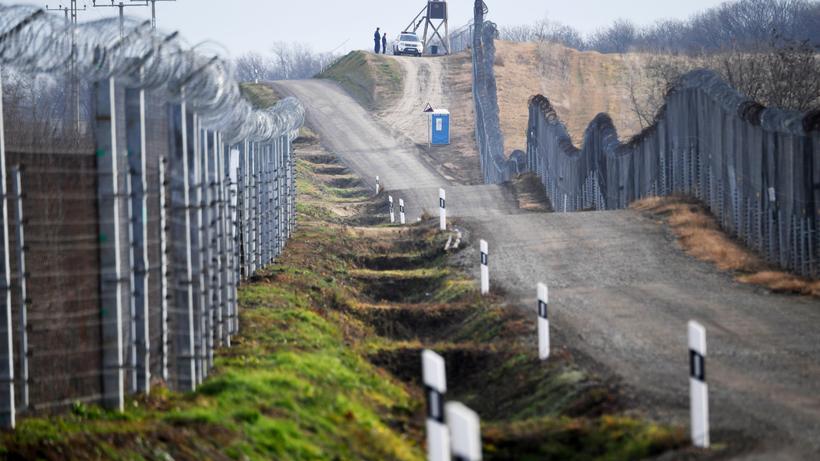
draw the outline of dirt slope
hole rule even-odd
[[[630,79],[634,79],[638,88],[645,85],[640,74],[632,71],[648,58],[644,55],[632,53],[628,54],[603,54],[596,52],[581,52],[554,44],[517,43],[496,41],[497,55],[495,70],[498,84],[499,106],[507,154],[515,149],[526,150],[526,130],[528,117],[527,106],[529,98],[536,94],[543,94],[549,98],[561,118],[565,122],[576,145],[580,145],[584,131],[591,120],[599,113],[606,112],[611,115],[622,139],[627,139],[641,130],[639,119],[633,111],[630,94]]]

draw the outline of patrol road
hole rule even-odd
[[[553,347],[568,347],[602,373],[622,379],[638,407],[660,419],[688,426],[688,377],[687,320],[696,319],[706,327],[708,346],[706,374],[711,391],[713,444],[743,434],[753,450],[741,459],[808,459],[820,456],[820,302],[807,298],[771,295],[757,288],[736,284],[731,277],[680,252],[662,227],[632,210],[563,214],[525,212],[519,209],[511,193],[501,186],[465,186],[444,178],[412,142],[391,132],[387,123],[369,114],[333,82],[310,80],[273,83],[278,92],[298,97],[306,106],[308,123],[320,136],[324,145],[373,187],[376,175],[395,198],[407,201],[409,221],[414,221],[425,209],[436,215],[439,186],[447,189],[448,215],[463,218],[471,233],[471,247],[463,258],[478,280],[478,238],[490,242],[490,283],[502,286],[516,304],[535,313],[536,284],[542,282],[549,284]],[[418,105],[399,101],[411,108]]]

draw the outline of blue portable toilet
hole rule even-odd
[[[449,111],[442,109],[437,109],[432,112],[430,118],[431,126],[430,130],[431,134],[431,145],[450,145],[450,115]]]

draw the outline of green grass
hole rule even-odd
[[[385,108],[389,102],[398,97],[402,93],[404,77],[402,69],[399,63],[394,59],[383,56],[370,54],[362,51],[354,51],[341,58],[316,77],[337,81],[358,103],[371,110],[377,110]]]
[[[490,425],[484,430],[485,438],[485,460],[502,460],[513,459],[521,461],[610,461],[643,459],[661,454],[666,450],[677,445],[681,437],[679,432],[631,418],[618,416],[604,416],[597,419],[584,419],[560,417],[554,418],[539,418],[505,425],[501,427]]]
[[[29,453],[42,449],[43,444],[81,450],[84,443],[97,452],[103,450],[109,459],[143,459],[148,453],[134,441],[110,452],[108,440],[115,436],[128,440],[147,439],[153,447],[163,443],[150,437],[152,433],[181,431],[191,427],[201,428],[203,433],[191,440],[193,446],[205,442],[201,439],[211,432],[227,433],[230,443],[219,448],[220,452],[236,459],[261,460],[266,459],[289,460],[331,459],[348,460],[371,459],[417,460],[423,457],[418,445],[390,426],[392,414],[406,415],[415,412],[418,406],[403,386],[385,376],[352,348],[342,329],[345,323],[338,313],[317,308],[316,303],[333,297],[328,293],[344,291],[331,277],[297,265],[285,264],[268,268],[266,276],[280,281],[247,285],[240,290],[242,334],[231,349],[223,350],[216,362],[216,372],[195,393],[187,395],[159,392],[157,399],[168,399],[158,411],[131,403],[124,414],[109,413],[92,406],[77,405],[71,414],[53,419],[37,418],[24,419],[17,432],[3,434],[6,453]],[[206,454],[197,451],[197,456],[189,457],[175,453],[174,459],[196,459]],[[310,233],[313,238],[323,236],[334,237],[321,231]],[[323,267],[332,268],[333,257]]]
[[[242,94],[251,104],[256,109],[267,109],[274,106],[281,98],[273,89],[270,85],[265,84],[247,83],[241,83],[240,88]]]

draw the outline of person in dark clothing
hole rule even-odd
[[[374,35],[374,39],[375,45],[374,49],[376,54],[378,54],[380,50],[381,46],[381,37],[380,28],[377,28]]]
[[[382,54],[386,54],[387,40],[387,35],[385,32],[382,38]]]

